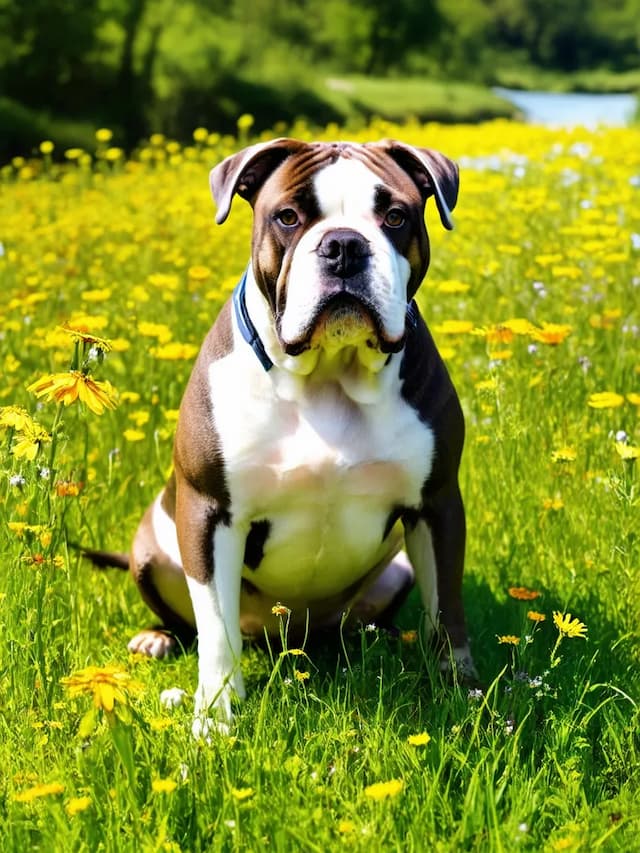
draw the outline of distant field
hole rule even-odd
[[[404,122],[412,118],[424,121],[435,121],[447,123],[462,122],[475,122],[498,118],[514,117],[515,109],[509,102],[496,96],[487,88],[467,83],[415,78],[379,78],[348,76],[327,79],[324,87],[319,90],[320,94],[348,116],[353,115],[374,116],[397,122]]]
[[[141,513],[168,475],[177,410],[197,347],[246,265],[251,213],[236,199],[228,224],[216,228],[208,186],[208,169],[241,143],[202,131],[190,148],[157,137],[129,163],[104,135],[97,161],[76,150],[57,166],[47,151],[34,161],[15,160],[0,170],[0,545],[4,562],[0,580],[0,835],[3,851],[367,851],[637,851],[640,828],[640,505],[640,130],[558,132],[501,121],[471,127],[378,121],[348,135],[361,140],[390,136],[441,150],[461,163],[461,185],[455,232],[444,233],[429,202],[432,266],[418,298],[460,393],[468,427],[462,477],[469,532],[465,596],[472,647],[484,690],[444,682],[420,641],[421,610],[415,595],[402,610],[397,638],[373,626],[324,646],[308,643],[304,657],[250,648],[242,659],[249,695],[230,737],[216,736],[210,746],[192,740],[189,724],[197,675],[194,652],[164,663],[127,655],[126,640],[153,619],[124,573],[96,572],[79,559],[71,542],[125,550]],[[92,337],[83,365],[117,407],[96,414],[76,400],[66,407],[38,399],[25,388],[37,380],[81,366],[83,345],[60,327],[66,323]],[[412,115],[418,94],[354,80],[333,93],[371,103],[384,95],[393,116]],[[174,685],[187,691],[186,701],[174,711],[160,707],[159,692]],[[291,132],[303,137],[317,136],[301,121]]]

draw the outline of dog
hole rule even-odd
[[[128,556],[91,552],[94,562],[128,564],[144,600],[163,622],[160,628],[143,630],[129,642],[130,651],[161,658],[195,627],[198,639],[199,681],[195,696],[194,736],[206,736],[213,727],[226,729],[232,720],[232,698],[245,696],[240,664],[243,636],[278,635],[285,612],[292,634],[354,622],[382,621],[416,581],[425,613],[425,637],[439,636],[442,656],[473,675],[461,593],[465,544],[465,515],[457,478],[464,438],[464,419],[454,387],[413,297],[427,272],[431,254],[424,218],[426,200],[433,196],[443,227],[451,230],[459,183],[458,167],[443,154],[397,141],[313,143],[281,138],[251,146],[219,163],[209,174],[219,225],[225,222],[236,194],[254,208],[251,260],[231,299],[223,306],[199,353],[182,401],[174,444],[174,474],[142,518]]]

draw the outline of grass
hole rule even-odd
[[[351,122],[358,116],[368,119],[375,116],[394,122],[404,122],[409,118],[447,123],[484,121],[489,119],[514,117],[515,109],[510,103],[495,95],[485,87],[458,81],[451,82],[422,78],[379,78],[356,76],[347,76],[336,78],[328,78],[319,93]]]
[[[231,736],[199,744],[190,737],[191,694],[196,684],[197,656],[190,652],[163,663],[126,655],[126,640],[152,619],[126,575],[90,570],[69,543],[125,549],[141,513],[168,474],[176,412],[196,348],[246,264],[251,215],[239,199],[225,228],[215,228],[207,183],[207,168],[244,142],[204,133],[187,149],[157,137],[129,163],[105,140],[95,163],[80,155],[63,167],[44,157],[2,169],[0,278],[2,387],[0,391],[0,541],[4,568],[0,583],[0,760],[3,764],[0,831],[4,850],[330,850],[627,851],[636,849],[640,820],[638,488],[640,373],[638,346],[640,267],[640,137],[637,130],[552,131],[500,121],[470,128],[377,122],[357,134],[360,139],[394,136],[444,151],[462,163],[461,192],[454,233],[443,233],[429,204],[433,265],[418,297],[460,393],[468,425],[462,477],[469,531],[465,595],[472,646],[484,687],[481,693],[444,681],[417,637],[422,615],[414,595],[399,614],[399,638],[374,628],[306,645],[306,658],[250,646],[242,657],[248,695]],[[58,326],[67,320],[113,342],[105,361],[90,360],[92,374],[118,388],[120,405],[98,416],[76,402],[59,410],[25,390],[29,382],[68,369],[75,344]],[[108,673],[95,674],[85,694],[74,696],[60,679],[110,664],[131,677],[112,710]],[[587,627],[586,638],[560,635],[552,613],[571,614]],[[173,711],[160,706],[160,692],[175,685],[187,691],[187,700]],[[21,406],[56,439],[39,435],[11,406]],[[513,586],[536,591],[535,600],[513,598]],[[90,714],[99,676],[107,682]],[[303,138],[311,133],[301,122],[292,131]],[[526,614],[534,610],[547,618],[537,623]]]

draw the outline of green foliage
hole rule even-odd
[[[466,0],[453,4],[438,0],[294,0],[100,0],[34,0],[22,3],[0,0],[0,88],[6,98],[35,112],[34,122],[40,114],[116,128],[119,142],[130,148],[153,128],[184,139],[195,124],[214,125],[219,132],[233,131],[236,116],[250,110],[262,128],[303,115],[319,126],[330,120],[350,120],[355,113],[336,113],[334,97],[322,97],[323,79],[350,75],[424,77],[444,83],[454,79],[479,84],[514,82],[535,84],[546,78],[521,72],[528,69],[550,73],[554,88],[566,85],[569,71],[573,86],[635,87],[640,30],[640,0],[619,0],[558,3],[548,0]],[[24,152],[14,134],[0,137],[1,156]],[[583,78],[580,73],[598,67],[606,76]],[[445,119],[448,111],[436,108],[434,115]],[[464,116],[472,119],[483,110]]]
[[[3,853],[28,850],[183,851],[417,850],[457,851],[635,851],[640,830],[640,645],[638,633],[640,459],[619,452],[640,453],[640,394],[638,268],[640,130],[554,131],[500,121],[478,126],[396,125],[380,121],[348,135],[360,141],[388,136],[441,149],[461,163],[461,190],[454,232],[442,232],[431,201],[426,212],[432,246],[432,267],[417,296],[460,394],[468,426],[461,478],[469,522],[464,593],[472,646],[484,688],[481,693],[443,678],[434,657],[411,632],[397,637],[375,627],[341,638],[339,630],[305,646],[306,658],[248,645],[241,660],[249,697],[238,709],[231,738],[214,734],[210,746],[193,740],[190,729],[198,662],[193,651],[162,662],[126,654],[126,640],[152,618],[126,574],[94,571],[84,563],[69,542],[124,550],[143,511],[167,477],[176,412],[195,352],[246,263],[251,227],[249,207],[238,200],[226,227],[214,227],[207,177],[209,167],[244,143],[204,131],[186,148],[158,136],[132,160],[80,157],[61,166],[49,156],[1,169],[0,336],[0,547],[4,564],[0,577],[0,832]],[[99,416],[75,402],[67,407],[36,399],[25,387],[45,374],[67,370],[75,347],[58,325],[69,320],[114,344],[102,361],[88,345],[73,363],[116,385],[121,404]],[[88,685],[111,663],[132,677],[121,682],[127,699],[109,711],[109,694],[71,693],[68,678],[93,668]],[[5,407],[22,405],[54,440],[30,444]],[[587,636],[560,637],[552,612],[570,612],[587,626]],[[400,612],[399,627],[415,632],[423,617],[415,593]],[[162,708],[160,692],[175,685],[188,692],[182,707]],[[539,595],[531,601],[514,599],[508,588],[523,585]],[[316,132],[300,124],[279,130],[310,139]],[[607,391],[609,408],[594,408],[594,393]],[[534,623],[530,609],[547,617]]]

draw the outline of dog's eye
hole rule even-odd
[[[286,227],[295,227],[299,222],[299,218],[294,209],[285,209],[278,212],[275,218],[280,224]]]
[[[392,208],[387,213],[384,220],[384,224],[392,228],[398,228],[405,224],[406,220],[406,215],[400,208]]]

